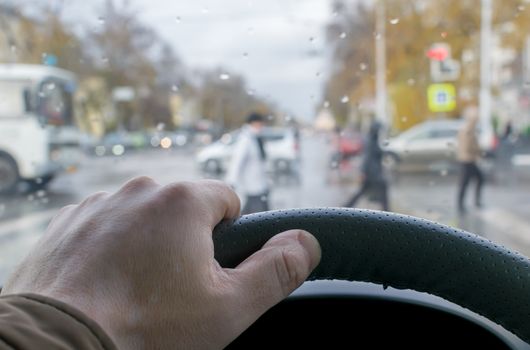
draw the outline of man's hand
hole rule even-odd
[[[213,257],[212,229],[224,218],[238,217],[240,208],[239,199],[229,187],[217,181],[175,183],[162,187],[149,178],[141,177],[129,181],[116,194],[96,193],[79,204],[64,207],[51,222],[45,234],[33,251],[11,276],[1,294],[22,293],[36,293],[60,300],[78,308],[101,325],[121,349],[210,349],[225,347],[268,309],[288,295],[304,281],[320,261],[320,248],[316,239],[305,231],[293,230],[275,236],[264,247],[234,269],[222,269]]]

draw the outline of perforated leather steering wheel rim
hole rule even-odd
[[[516,252],[507,249],[477,235],[445,225],[415,217],[379,211],[339,208],[314,208],[271,211],[243,216],[234,220],[226,220],[217,226],[213,236],[216,260],[224,267],[235,267],[247,257],[259,249],[274,235],[289,229],[303,229],[312,233],[318,240],[322,249],[322,260],[308,280],[334,279],[371,282],[402,289],[410,289],[436,295],[486,317],[530,343],[530,259]]]

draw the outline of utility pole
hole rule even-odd
[[[481,135],[488,135],[491,131],[491,81],[492,56],[491,49],[492,23],[492,0],[481,0],[481,23],[480,70],[480,123],[481,129],[485,132]]]
[[[388,128],[391,126],[389,120],[387,120],[387,108],[386,99],[387,95],[386,78],[386,40],[385,29],[386,25],[385,6],[383,0],[379,0],[376,4],[376,31],[375,35],[376,63],[376,119]]]

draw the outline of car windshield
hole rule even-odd
[[[224,180],[240,195],[244,214],[266,210],[313,207],[348,207],[390,211],[426,218],[475,233],[530,256],[530,26],[530,0],[304,0],[258,1],[248,0],[202,1],[123,0],[64,1],[6,0],[0,3],[0,284],[41,237],[52,217],[65,205],[78,203],[95,191],[116,191],[126,180],[144,174],[161,183],[209,178]]]

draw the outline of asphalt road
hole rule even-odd
[[[145,152],[126,154],[120,157],[86,157],[77,173],[61,175],[44,190],[29,194],[0,199],[0,284],[5,280],[6,276],[31,248],[40,237],[51,219],[61,206],[78,202],[91,193],[98,191],[115,191],[127,180],[139,175],[148,175],[163,185],[173,181],[194,180],[202,177],[195,164],[193,152],[178,150],[150,150]],[[517,169],[510,173],[504,173],[485,185],[484,199],[485,207],[479,210],[472,208],[466,216],[459,216],[454,209],[457,179],[455,175],[444,172],[425,174],[408,174],[400,176],[399,180],[392,182],[390,187],[391,209],[396,212],[423,217],[473,232],[530,256],[530,181],[525,176],[526,169]],[[359,161],[355,160],[341,169],[330,170],[329,161],[331,152],[325,137],[316,135],[302,137],[300,169],[300,184],[289,178],[283,178],[275,183],[271,195],[271,205],[273,209],[300,207],[325,207],[342,206],[354,192],[358,184],[357,170]],[[377,204],[361,199],[358,207],[379,209]]]

